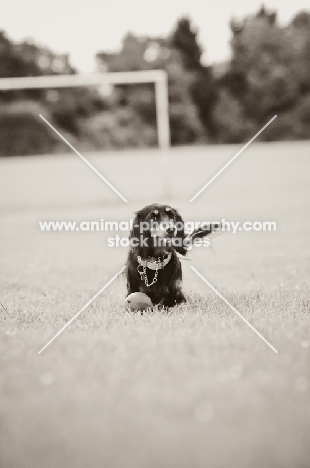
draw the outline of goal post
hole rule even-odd
[[[113,85],[122,84],[155,83],[156,113],[158,145],[160,149],[167,150],[170,146],[170,137],[169,114],[167,74],[164,70],[149,70],[147,71],[119,72],[111,73],[82,74],[72,75],[53,75],[33,77],[0,78],[0,91],[18,90],[25,89],[80,87],[101,86],[105,83]]]
[[[169,198],[170,194],[169,161],[168,153],[170,146],[169,104],[168,93],[168,82],[167,73],[163,70],[144,70],[140,71],[116,72],[108,72],[89,74],[63,75],[49,75],[33,77],[22,77],[0,78],[0,91],[4,91],[28,89],[37,89],[77,87],[85,87],[123,84],[155,83],[156,130],[159,149],[161,153],[161,159],[163,167],[163,181],[162,179],[164,197]]]

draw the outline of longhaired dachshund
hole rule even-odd
[[[197,229],[186,236],[184,229],[184,222],[177,210],[168,205],[156,204],[151,204],[137,212],[130,235],[130,248],[127,260],[126,274],[127,278],[127,295],[137,292],[145,293],[151,300],[154,305],[160,305],[167,308],[187,301],[181,289],[182,275],[182,267],[177,254],[185,256],[190,247],[190,243],[196,238],[203,238],[213,231],[212,226],[205,229]]]

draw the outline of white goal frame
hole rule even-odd
[[[156,118],[156,122],[158,142],[159,149],[166,151],[170,148],[169,102],[168,101],[168,84],[167,73],[163,70],[149,70],[145,71],[138,71],[124,72],[87,74],[67,75],[52,75],[33,77],[0,78],[0,91],[5,91],[23,89],[53,88],[101,86],[104,84],[116,85],[117,84],[128,84],[151,83],[155,83]]]

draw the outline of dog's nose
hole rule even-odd
[[[167,235],[170,237],[174,236],[175,232],[175,228],[173,227],[168,227],[166,230]]]

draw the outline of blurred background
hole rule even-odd
[[[54,2],[48,9],[36,0],[32,0],[23,5],[5,3],[0,23],[0,78],[104,72],[133,71],[160,69],[167,71],[169,86],[169,115],[172,146],[246,142],[275,113],[279,117],[259,138],[264,141],[301,140],[310,139],[310,10],[306,11],[307,1],[300,0],[289,5],[273,0],[264,6],[255,0],[233,4],[227,1],[220,1],[210,7],[203,1],[158,3],[150,5],[134,0],[129,3],[91,0],[86,6],[79,6],[72,2]],[[93,151],[108,149],[149,148],[157,146],[154,84],[106,86],[92,87],[7,91],[0,92],[0,156],[28,155],[64,152],[64,143],[37,117],[40,112],[80,150]]]

